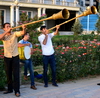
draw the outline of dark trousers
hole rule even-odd
[[[56,82],[55,83],[56,79],[56,71],[55,58],[54,54],[50,56],[47,56],[43,55],[43,67],[44,71],[43,72],[44,82],[46,86],[48,83],[47,73],[48,69],[48,65],[49,63],[51,68],[52,74],[52,83],[55,84]]]
[[[10,58],[4,57],[5,69],[7,77],[8,90],[11,91],[13,91],[14,88],[15,93],[18,92],[19,92],[20,83],[19,72],[19,56],[17,56]]]
[[[35,85],[34,80],[34,74],[32,61],[31,59],[26,59],[28,60],[20,60],[20,62],[24,63],[24,75],[28,76],[27,75],[27,71],[29,68],[31,82],[31,86],[34,86]]]

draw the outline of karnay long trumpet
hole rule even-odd
[[[91,6],[90,9],[89,9],[86,11],[85,11],[81,14],[76,17],[73,18],[58,25],[60,26],[73,20],[80,17],[89,15],[90,14],[96,14],[97,12],[97,10],[95,6]],[[47,30],[51,30],[57,27],[55,26],[49,29]]]
[[[63,9],[63,10],[57,13],[52,15],[52,16],[49,17],[41,20],[35,21],[28,23],[24,24],[24,25],[28,25],[36,23],[47,20],[54,19],[54,20],[59,19],[68,19],[70,15],[69,11],[67,9]],[[21,27],[23,25],[21,25],[13,28],[11,29],[15,29]]]

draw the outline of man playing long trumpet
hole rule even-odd
[[[20,89],[19,91],[20,87],[19,72],[19,57],[18,52],[17,41],[18,37],[19,37],[25,34],[26,32],[26,26],[24,25],[22,25],[23,30],[21,31],[13,32],[11,31],[12,29],[10,25],[10,23],[4,23],[3,27],[4,33],[0,34],[0,40],[2,40],[4,45],[4,61],[5,69],[7,77],[7,81],[8,87],[7,91],[4,92],[4,94],[12,93],[14,89],[15,95],[17,97],[21,96],[20,95]]]
[[[48,72],[48,65],[49,63],[51,68],[52,74],[52,85],[58,87],[57,83],[56,82],[56,67],[55,60],[54,51],[52,43],[52,40],[51,40],[53,36],[57,35],[58,33],[59,27],[61,27],[57,25],[56,27],[56,31],[53,33],[49,33],[49,32],[46,28],[46,26],[41,26],[40,30],[42,33],[38,38],[38,39],[40,43],[42,48],[43,62],[43,70],[44,68],[43,72],[44,82],[44,87],[48,87],[47,70]]]

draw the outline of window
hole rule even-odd
[[[31,12],[27,12],[28,18],[32,18],[31,15],[32,17],[31,13],[32,14]]]
[[[84,4],[87,6],[89,6],[89,4]]]
[[[81,0],[80,5],[83,6],[83,1],[82,2]]]
[[[81,6],[83,6],[83,2],[84,1],[80,0],[78,1]]]
[[[28,15],[28,18],[32,18],[33,16],[33,12],[32,11],[19,11],[19,21],[20,19],[20,15],[24,12]],[[16,11],[14,11],[14,26],[16,26]]]
[[[20,11],[20,16],[23,12],[27,12],[26,13],[28,16],[28,18],[32,18],[32,11]]]
[[[4,22],[4,10],[0,10],[0,29],[1,29]]]

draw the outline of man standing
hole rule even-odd
[[[52,73],[52,85],[58,87],[58,85],[56,83],[56,69],[55,60],[54,51],[51,38],[55,35],[59,34],[58,33],[59,26],[57,24],[56,29],[57,30],[53,33],[49,33],[49,32],[46,28],[46,26],[41,26],[40,30],[42,33],[38,38],[38,39],[40,43],[42,48],[43,62],[43,66],[44,72],[43,70],[44,81],[44,85],[45,83],[44,87],[48,87],[48,81],[47,77],[48,65],[50,62],[50,65]]]
[[[31,87],[30,88],[35,90],[38,88],[35,87],[34,78],[33,66],[31,58],[27,59],[24,59],[26,60],[20,59],[20,62],[24,63],[24,79],[27,80],[27,70],[28,68],[30,73]],[[34,53],[33,52],[32,44],[28,41],[30,36],[29,37],[29,33],[26,32],[23,37],[23,39],[19,41],[18,46],[18,47],[22,47],[29,46],[31,50],[31,53],[30,54]]]
[[[17,32],[13,32],[11,31],[12,29],[10,25],[10,23],[5,23],[3,26],[4,33],[0,34],[0,40],[2,40],[4,45],[4,59],[5,69],[7,77],[7,81],[8,87],[7,91],[4,92],[4,94],[12,93],[14,88],[15,93],[15,96],[18,97],[20,96],[20,90],[19,90],[20,88],[20,84],[19,80],[20,82],[19,78],[20,80],[19,75],[19,59],[18,50],[17,39],[18,37],[23,35],[23,33],[24,35],[26,31],[26,27],[24,25],[22,26],[23,30],[18,32],[17,30]]]

